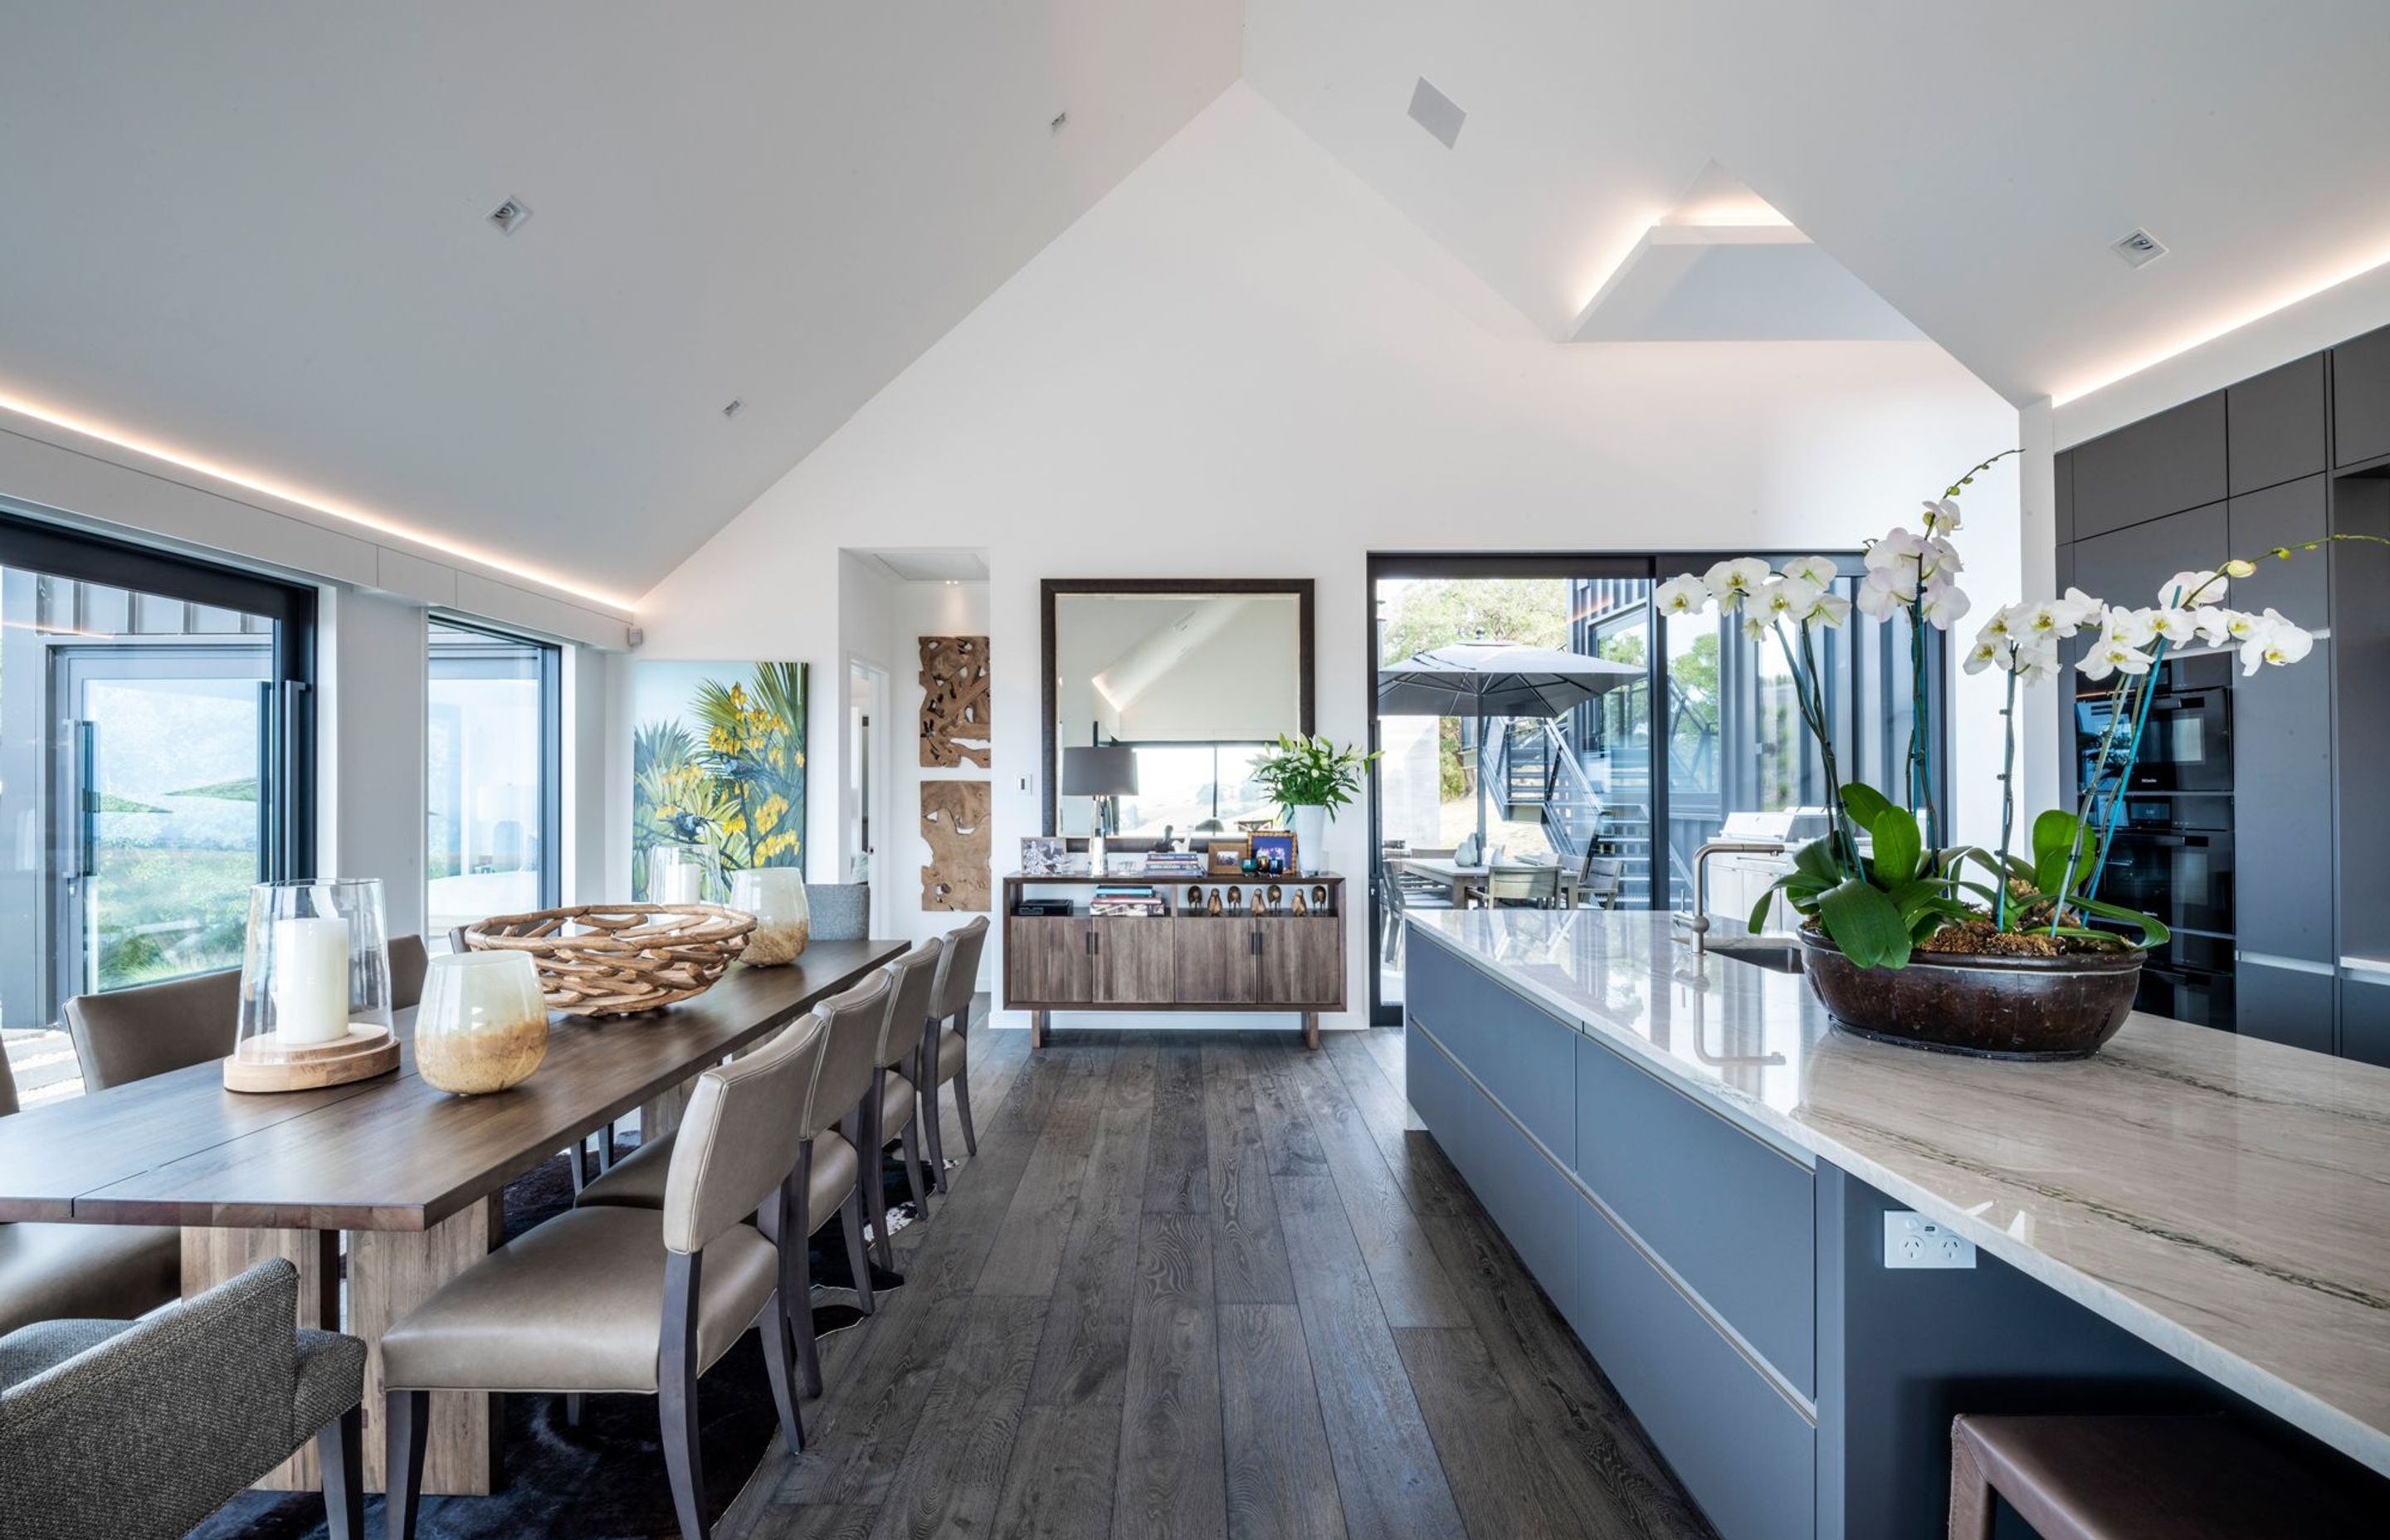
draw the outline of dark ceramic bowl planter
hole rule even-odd
[[[1903,969],[1868,969],[1854,964],[1827,936],[1806,927],[1800,931],[1805,974],[1817,996],[1838,1025],[1860,1036],[1912,1047],[1981,1057],[2034,1060],[2076,1059],[2091,1056],[2120,1029],[2132,1008],[2144,956],[2139,951],[2037,957],[1916,952]]]

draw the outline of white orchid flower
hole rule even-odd
[[[2028,685],[2045,683],[2058,676],[2062,667],[2055,644],[2042,645],[2020,645],[2016,650],[2012,669]]]
[[[2244,611],[2227,610],[2223,611],[2225,638],[2235,643],[2246,642],[2258,634],[2264,624],[2264,617]]]
[[[1858,590],[1856,607],[1863,613],[1878,621],[1885,620],[1908,602],[1908,596],[1897,592],[1890,574],[1883,570],[1870,571]]]
[[[2014,645],[2007,640],[1980,634],[1962,664],[1964,672],[1972,675],[1996,665],[2006,671],[2011,668],[2015,654]]]
[[[2244,579],[2255,575],[2256,569],[2253,562],[2241,558],[2233,558],[2227,561],[2220,570],[2228,577],[2233,579]]]
[[[2193,641],[2197,634],[2197,623],[2194,611],[2186,609],[2163,607],[2152,612],[2152,627],[2153,635],[2178,646]]]
[[[1978,634],[1978,641],[1987,637],[2013,641],[2021,633],[2020,619],[2026,606],[2005,606],[1994,611],[1986,620]]]
[[[1763,584],[1756,597],[1754,610],[1768,621],[1805,623],[1815,610],[1825,590],[1819,585],[1801,578],[1777,577]]]
[[[2230,638],[2229,627],[2235,611],[2215,606],[2204,606],[2191,611],[2192,630],[2198,640],[2211,647],[2222,645]]]
[[[1821,594],[1809,619],[1809,623],[1839,628],[1846,622],[1853,608],[1852,600],[1828,591]]]
[[[1882,538],[1869,545],[1862,559],[1870,571],[1906,568],[1913,572],[1915,565],[1925,550],[1925,539],[1896,526]]]
[[[2112,635],[2103,635],[2076,665],[2087,680],[2101,681],[2117,673],[2132,675],[2146,674],[2153,664],[2153,658]]]
[[[1769,622],[1756,614],[1745,613],[1741,622],[1741,629],[1745,639],[1754,642],[1764,641],[1771,628]]]
[[[1921,610],[1924,620],[1937,629],[1946,631],[1972,609],[1972,601],[1966,594],[1953,584],[1937,579],[1926,584]]]
[[[2155,611],[2147,610],[2130,610],[2120,606],[2108,608],[2102,624],[2102,640],[2120,643],[2129,648],[2144,645],[2155,636]]]
[[[1963,570],[1963,561],[1957,550],[1949,542],[1935,535],[1923,542],[1923,549],[1919,558],[1919,571],[1924,578],[1953,576]]]
[[[1698,616],[1706,610],[1713,597],[1708,586],[1699,578],[1688,573],[1667,580],[1654,589],[1654,603],[1662,614],[1671,616]]]
[[[1723,609],[1730,613],[1738,609],[1772,575],[1766,562],[1754,557],[1723,560],[1712,566],[1703,575],[1703,582]]]
[[[1954,498],[1926,500],[1923,504],[1927,527],[1938,533],[1947,533],[1960,528],[1961,517],[1960,507]]]
[[[1822,589],[1830,588],[1840,575],[1838,565],[1832,558],[1822,556],[1810,556],[1792,558],[1784,563],[1780,570],[1785,577],[1800,579],[1814,584]]]
[[[2219,604],[2227,596],[2229,581],[2219,571],[2186,571],[2176,573],[2160,585],[2156,596],[2162,608],[2190,609],[2204,604]]]
[[[2269,607],[2259,619],[2255,634],[2242,647],[2242,675],[2255,674],[2265,665],[2285,666],[2302,660],[2313,650],[2314,637]]]

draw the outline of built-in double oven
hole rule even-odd
[[[2115,801],[2114,831],[2100,890],[2100,898],[2148,913],[2165,922],[2175,934],[2145,965],[2138,1009],[2228,1030],[2233,1025],[2234,884],[2229,658],[2204,654],[2169,662],[2151,697],[2136,758],[2128,748],[2135,724],[2111,724],[2107,693],[2079,697],[2075,703],[2078,776]],[[2117,774],[2128,760],[2133,765],[2128,779]]]

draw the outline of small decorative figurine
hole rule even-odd
[[[1221,892],[1215,888],[1211,892],[1206,913],[1213,917],[1219,917],[1223,911]]]
[[[1242,889],[1237,886],[1231,886],[1228,890],[1227,905],[1228,912],[1234,914],[1242,912],[1243,906]]]
[[[1190,912],[1200,906],[1202,899],[1202,891],[1200,886],[1189,885],[1187,895],[1187,904]]]
[[[1312,902],[1314,908],[1320,912],[1325,913],[1327,909],[1328,897],[1325,886],[1315,886],[1312,891]]]
[[[1306,915],[1310,912],[1304,895],[1299,888],[1293,897],[1293,914],[1299,918]]]
[[[1266,897],[1270,910],[1274,913],[1279,912],[1283,905],[1283,891],[1277,883],[1272,883],[1266,890]]]

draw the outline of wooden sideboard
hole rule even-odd
[[[1044,1046],[1054,1011],[1288,1012],[1299,1015],[1306,1046],[1318,1046],[1318,1014],[1345,1007],[1345,883],[1341,877],[1320,873],[1278,879],[1285,898],[1281,909],[1211,915],[1209,895],[1238,887],[1249,898],[1267,891],[1271,879],[1112,875],[1010,876],[1004,879],[1004,1006],[1032,1012],[1033,1046]],[[1095,916],[1078,902],[1070,915],[1022,914],[1020,905],[1033,889],[1061,894],[1099,884],[1150,884],[1167,908],[1161,916]],[[1293,912],[1298,888],[1310,913]],[[1325,892],[1325,909],[1309,901],[1314,892]],[[1189,889],[1201,890],[1203,899],[1190,905]]]

